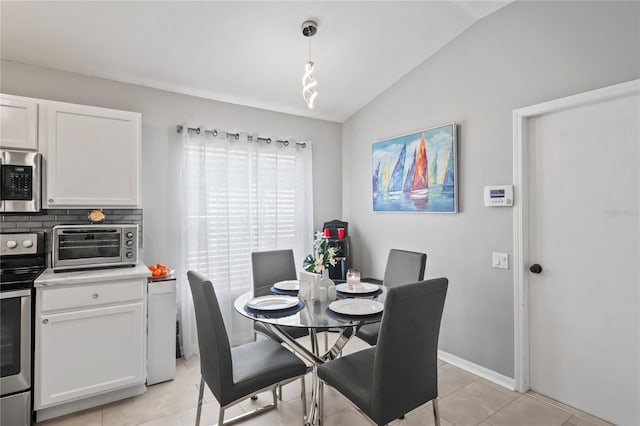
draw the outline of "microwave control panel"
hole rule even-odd
[[[32,181],[33,171],[31,166],[23,165],[2,165],[2,200],[32,200]]]

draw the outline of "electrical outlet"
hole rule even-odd
[[[493,268],[504,269],[509,269],[509,265],[508,254],[506,253],[499,253],[496,252],[492,253],[492,266]]]

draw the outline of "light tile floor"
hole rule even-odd
[[[464,426],[469,425],[492,426],[595,426],[610,425],[601,420],[535,393],[522,394],[516,393],[444,362],[439,361],[439,402],[442,426]],[[198,358],[194,357],[188,361],[178,360],[175,380],[148,387],[145,394],[110,404],[40,423],[36,426],[194,426],[198,389],[200,379]],[[283,401],[277,409],[245,421],[241,425],[264,426],[297,425],[302,424],[299,380],[283,387]],[[325,387],[325,426],[346,425],[350,426],[371,425],[348,401],[333,389]],[[428,426],[434,424],[431,403],[427,403],[407,414],[404,420],[396,420],[391,424],[401,426]],[[216,425],[219,406],[211,392],[207,388],[203,407],[201,425]],[[270,393],[260,394],[258,401],[247,400],[227,410],[225,417],[230,418],[270,401]],[[345,348],[344,354],[364,349],[369,345],[354,337]],[[311,384],[309,376],[306,381],[309,401]]]

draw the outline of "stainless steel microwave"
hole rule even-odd
[[[53,227],[52,267],[55,272],[60,271],[123,266],[135,266],[138,261],[138,225],[125,224],[121,225],[109,224],[97,224],[95,225],[61,225]]]
[[[9,150],[0,150],[0,213],[13,212],[39,212],[41,205],[41,166],[42,158],[41,154],[29,151]]]

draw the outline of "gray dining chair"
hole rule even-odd
[[[289,249],[276,250],[253,252],[251,254],[254,296],[261,296],[271,294],[270,288],[277,282],[281,281],[298,279],[295,264],[293,250]],[[254,321],[254,330],[276,341],[281,342],[281,339],[273,333],[262,323]],[[297,327],[282,327],[287,334],[294,338],[299,338],[309,334],[308,329]]]
[[[447,278],[438,278],[390,288],[386,297],[378,342],[376,346],[330,361],[317,367],[319,381],[319,412],[321,423],[324,409],[323,392],[324,383],[331,386],[341,393],[376,424],[383,425],[432,400],[435,425],[439,426],[437,356],[439,331],[448,285]]]
[[[227,408],[263,391],[272,390],[273,403],[228,420],[227,424],[248,418],[277,407],[276,386],[301,378],[302,388],[303,420],[306,415],[306,402],[304,377],[308,370],[306,364],[292,353],[273,340],[262,340],[231,348],[215,291],[211,282],[195,271],[188,271],[187,275],[194,304],[200,355],[201,379],[195,425],[199,426],[205,383],[209,387],[220,405],[218,426],[224,425],[224,413]]]
[[[395,249],[391,249],[389,252],[382,284],[389,288],[404,284],[411,283],[423,280],[424,277],[427,255],[424,253]],[[375,345],[378,339],[380,323],[362,325],[355,335],[371,345]]]

